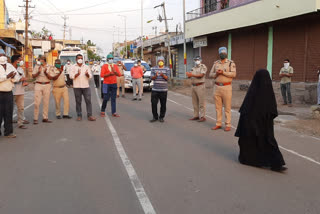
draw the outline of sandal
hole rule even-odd
[[[100,115],[102,117],[106,117],[106,116],[105,112],[101,112]]]

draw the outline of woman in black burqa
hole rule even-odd
[[[280,151],[276,140],[274,136],[274,125],[273,120],[278,116],[276,100],[272,85],[272,82],[268,71],[263,69],[257,71],[253,79],[242,105],[240,109],[240,117],[235,136],[240,138],[238,142],[240,149],[239,159],[240,163],[258,167],[269,167],[275,171],[283,171],[287,169],[282,155]]]

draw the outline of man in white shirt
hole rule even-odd
[[[92,72],[94,77],[94,80],[96,88],[99,88],[100,79],[100,75],[101,69],[100,65],[98,65],[98,64],[95,60],[94,64],[91,69]]]
[[[18,128],[23,129],[27,129],[27,127],[23,124],[29,124],[29,122],[25,120],[24,113],[24,102],[25,86],[28,86],[27,79],[25,76],[25,73],[22,67],[25,64],[23,63],[21,55],[13,55],[11,58],[11,63],[13,66],[17,71],[16,77],[17,77],[18,82],[15,82],[15,86],[13,91],[14,99],[15,103],[17,107],[17,114],[18,118],[17,122],[18,124]]]
[[[89,84],[89,80],[92,78],[92,74],[89,67],[83,63],[83,56],[79,53],[76,57],[77,64],[75,64],[72,68],[70,72],[70,78],[73,79],[73,85],[76,103],[77,121],[81,121],[82,119],[82,110],[81,106],[82,102],[82,96],[84,97],[86,105],[87,112],[87,116],[89,121],[94,121],[97,119],[96,118],[92,116],[91,92]]]
[[[14,87],[14,82],[16,82],[17,81],[16,76],[17,75],[16,70],[12,65],[7,62],[7,57],[3,49],[0,49],[0,123],[1,125],[3,121],[4,123],[4,136],[8,138],[16,138],[16,135],[13,134],[13,127],[12,123],[13,115],[13,95],[12,91]],[[1,135],[1,126],[0,128],[0,137]]]

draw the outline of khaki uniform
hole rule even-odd
[[[120,70],[121,76],[119,77],[117,77],[117,96],[121,95],[120,94],[120,86],[122,89],[122,95],[126,94],[125,93],[125,83],[124,70],[123,66],[118,66],[119,68],[119,72]]]
[[[205,117],[206,113],[206,96],[205,79],[207,71],[207,67],[203,64],[200,64],[200,65],[193,68],[191,72],[194,75],[198,75],[203,74],[205,75],[201,78],[197,78],[193,77],[191,78],[192,88],[192,100],[194,111],[194,117],[201,117],[199,118]]]
[[[35,102],[34,107],[34,120],[38,120],[39,114],[39,110],[42,99],[43,101],[43,119],[48,119],[49,106],[51,83],[50,81],[44,73],[45,70],[49,75],[50,69],[51,71],[51,66],[47,65],[43,67],[41,67],[41,71],[40,75],[36,78],[36,82],[34,92],[34,98]],[[32,74],[34,74],[38,73],[39,66],[35,66],[35,67]]]
[[[53,88],[52,92],[55,100],[56,112],[56,116],[60,116],[61,112],[60,108],[61,100],[62,98],[64,103],[63,114],[65,116],[69,115],[69,98],[68,89],[66,86],[65,77],[62,71],[61,75],[60,72],[57,68],[52,68],[51,71],[50,75],[53,77],[59,75],[58,79],[53,81]]]
[[[222,108],[224,104],[224,107],[226,120],[225,125],[226,123],[226,127],[231,127],[231,115],[232,93],[232,84],[231,86],[232,81],[236,76],[236,66],[234,62],[230,60],[226,59],[224,63],[220,60],[216,61],[213,66],[210,72],[210,77],[214,78],[215,80],[215,88],[214,97],[216,109],[216,113],[217,117],[216,126],[222,126]],[[217,70],[222,70],[224,74],[217,75]],[[227,84],[228,85],[223,85],[223,84]],[[221,85],[216,85],[219,84]]]

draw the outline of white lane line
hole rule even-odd
[[[32,103],[23,109],[26,110],[35,104],[33,103],[35,102]],[[13,117],[14,118],[18,115],[16,114],[14,114]]]
[[[114,142],[119,155],[126,170],[132,185],[143,209],[145,214],[156,214],[156,213],[150,200],[146,193],[142,184],[130,160],[127,155],[118,135],[108,116],[106,114],[105,120],[113,137]],[[97,90],[98,89],[95,89],[99,105],[101,106],[101,103],[99,94]]]
[[[298,153],[298,152],[293,151],[295,150],[288,149],[284,147],[279,145],[279,149],[280,148],[286,151],[287,152],[288,152],[299,157],[309,161],[318,165],[320,165],[320,162],[317,161],[312,158],[309,157]],[[187,109],[193,111],[193,109],[187,107],[170,99],[167,99],[171,102],[180,106],[182,106]],[[210,116],[205,115],[207,116],[206,117],[210,118],[216,121],[216,119]],[[233,129],[236,129],[236,127],[232,126]]]

